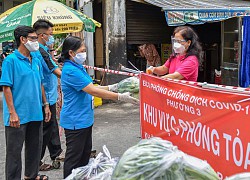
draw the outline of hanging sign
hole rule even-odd
[[[187,24],[203,24],[207,22],[218,21],[225,20],[233,17],[242,16],[249,16],[250,14],[250,10],[228,10],[224,9],[222,10],[169,10],[171,11],[166,10],[165,13],[166,20],[169,26],[177,26]]]

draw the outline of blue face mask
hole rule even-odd
[[[48,41],[46,41],[46,45],[49,46],[53,44],[54,44],[55,41],[53,36],[51,34],[48,39]]]

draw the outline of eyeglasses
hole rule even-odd
[[[30,41],[37,41],[38,39],[38,37],[36,36],[28,36],[26,37],[32,40]]]
[[[173,43],[179,43],[188,42],[185,40],[177,39],[173,38],[171,38]]]

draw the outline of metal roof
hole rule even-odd
[[[244,9],[249,9],[250,11],[250,0],[144,0],[144,1],[154,5],[160,7],[164,10],[179,10],[184,9],[188,10],[201,9]]]

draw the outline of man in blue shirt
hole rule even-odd
[[[51,121],[43,123],[43,143],[42,147],[41,160],[43,159],[45,153],[46,147],[48,147],[51,159],[54,161],[57,157],[57,159],[61,157],[62,151],[60,140],[59,133],[58,125],[56,117],[56,104],[58,96],[57,88],[58,84],[58,80],[61,76],[61,71],[52,59],[51,55],[50,55],[48,46],[54,43],[54,39],[52,35],[52,30],[53,24],[46,20],[40,19],[34,23],[33,27],[38,35],[39,48],[38,55],[42,57],[42,61],[41,61],[43,69],[43,74],[44,78],[43,83],[47,100],[49,104],[49,106],[51,113]],[[40,170],[44,171],[52,169],[52,167],[50,164],[46,164],[41,162]]]
[[[42,121],[43,123],[42,105],[47,103],[42,84],[43,75],[42,72],[42,66],[40,61],[36,55],[32,53],[38,50],[39,46],[37,40],[37,35],[32,27],[24,26],[18,26],[14,31],[14,35],[18,49],[4,60],[2,70],[2,76],[0,81],[0,85],[3,86],[3,91],[4,95],[3,102],[3,116],[5,128],[6,144],[6,174],[6,180],[20,180],[22,168],[21,155],[23,144],[25,141],[25,179],[32,179],[39,178],[38,176],[42,139]],[[45,105],[44,109],[45,111],[45,117],[46,121],[49,121],[51,116],[49,107]]]

